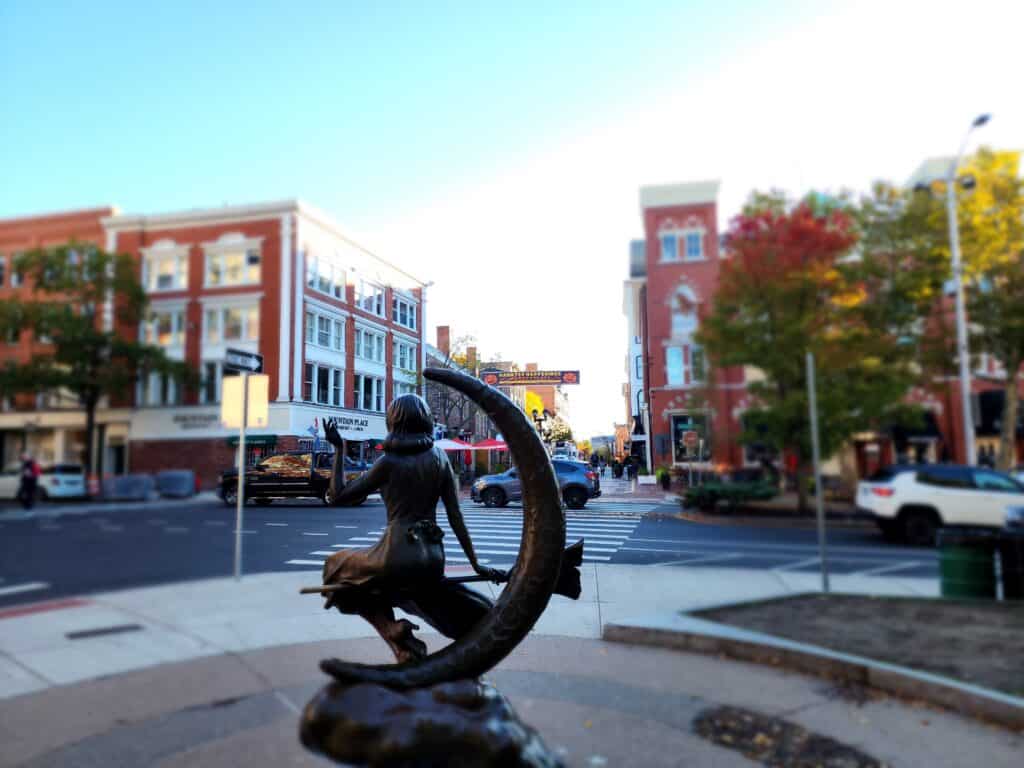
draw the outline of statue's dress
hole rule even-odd
[[[335,606],[344,613],[357,613],[369,603],[383,601],[423,618],[446,636],[455,637],[466,631],[491,608],[491,602],[473,590],[444,582],[445,555],[442,542],[443,532],[436,523],[436,508],[439,501],[457,505],[457,481],[446,454],[428,438],[390,438],[385,444],[385,455],[375,463],[368,472],[344,487],[338,497],[339,503],[363,497],[379,489],[387,510],[387,525],[380,541],[367,549],[342,549],[330,556],[324,564],[323,583],[340,584],[347,588],[329,594],[326,607]]]

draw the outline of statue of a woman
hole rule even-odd
[[[387,526],[380,541],[368,549],[343,549],[331,555],[324,564],[323,583],[344,587],[327,595],[325,608],[336,607],[343,613],[359,615],[366,619],[389,645],[400,663],[426,656],[426,645],[411,633],[419,627],[406,619],[395,619],[394,607],[422,618],[442,634],[454,640],[464,635],[493,607],[490,600],[467,587],[444,581],[445,556],[442,541],[443,533],[436,522],[436,508],[439,500],[444,504],[449,523],[475,572],[497,583],[505,579],[504,572],[480,566],[459,508],[456,477],[444,452],[432,444],[433,418],[426,402],[416,394],[406,394],[392,401],[387,412],[388,435],[384,443],[384,455],[363,475],[346,486],[344,482],[342,439],[333,420],[325,420],[325,436],[336,448],[331,486],[332,503],[342,505],[379,490],[387,507]]]

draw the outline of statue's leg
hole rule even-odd
[[[358,613],[376,629],[382,638],[387,642],[399,663],[422,658],[427,655],[427,648],[425,643],[417,638],[412,634],[413,630],[418,630],[419,626],[405,619],[397,619],[391,606],[384,603],[378,603],[361,607]]]
[[[477,624],[493,608],[493,602],[482,594],[464,585],[442,582],[439,586],[419,591],[398,603],[398,607],[406,612],[424,619],[439,632],[449,638],[456,639],[463,636]]]

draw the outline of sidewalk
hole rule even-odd
[[[299,586],[318,583],[317,571],[201,581],[104,594],[0,612],[0,765],[201,765],[328,765],[302,752],[296,738],[296,711],[325,680],[316,667],[317,659],[331,654],[359,660],[386,661],[384,646],[361,620],[322,611],[318,597],[298,595]],[[570,765],[751,765],[736,754],[699,739],[688,725],[697,712],[714,704],[734,704],[782,715],[899,765],[1017,765],[1023,741],[980,724],[886,699],[854,707],[819,680],[740,663],[662,650],[602,643],[599,638],[605,623],[815,589],[817,575],[727,569],[590,565],[583,566],[584,594],[577,603],[556,596],[527,641],[491,675],[526,721],[534,723],[551,746],[564,748]],[[921,595],[937,595],[935,580],[837,576],[833,580],[836,591]],[[423,632],[433,649],[444,639]]]
[[[189,498],[177,498],[155,497],[151,499],[132,501],[114,501],[99,499],[89,500],[46,501],[35,504],[32,510],[26,511],[16,504],[0,506],[0,521],[23,519],[27,517],[52,518],[66,515],[135,510],[178,508],[219,501],[219,496],[213,491],[203,491]]]

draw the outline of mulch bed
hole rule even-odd
[[[1024,696],[1024,603],[842,595],[803,595],[696,612],[695,616],[841,652],[870,658],[940,675],[1018,696]]]

